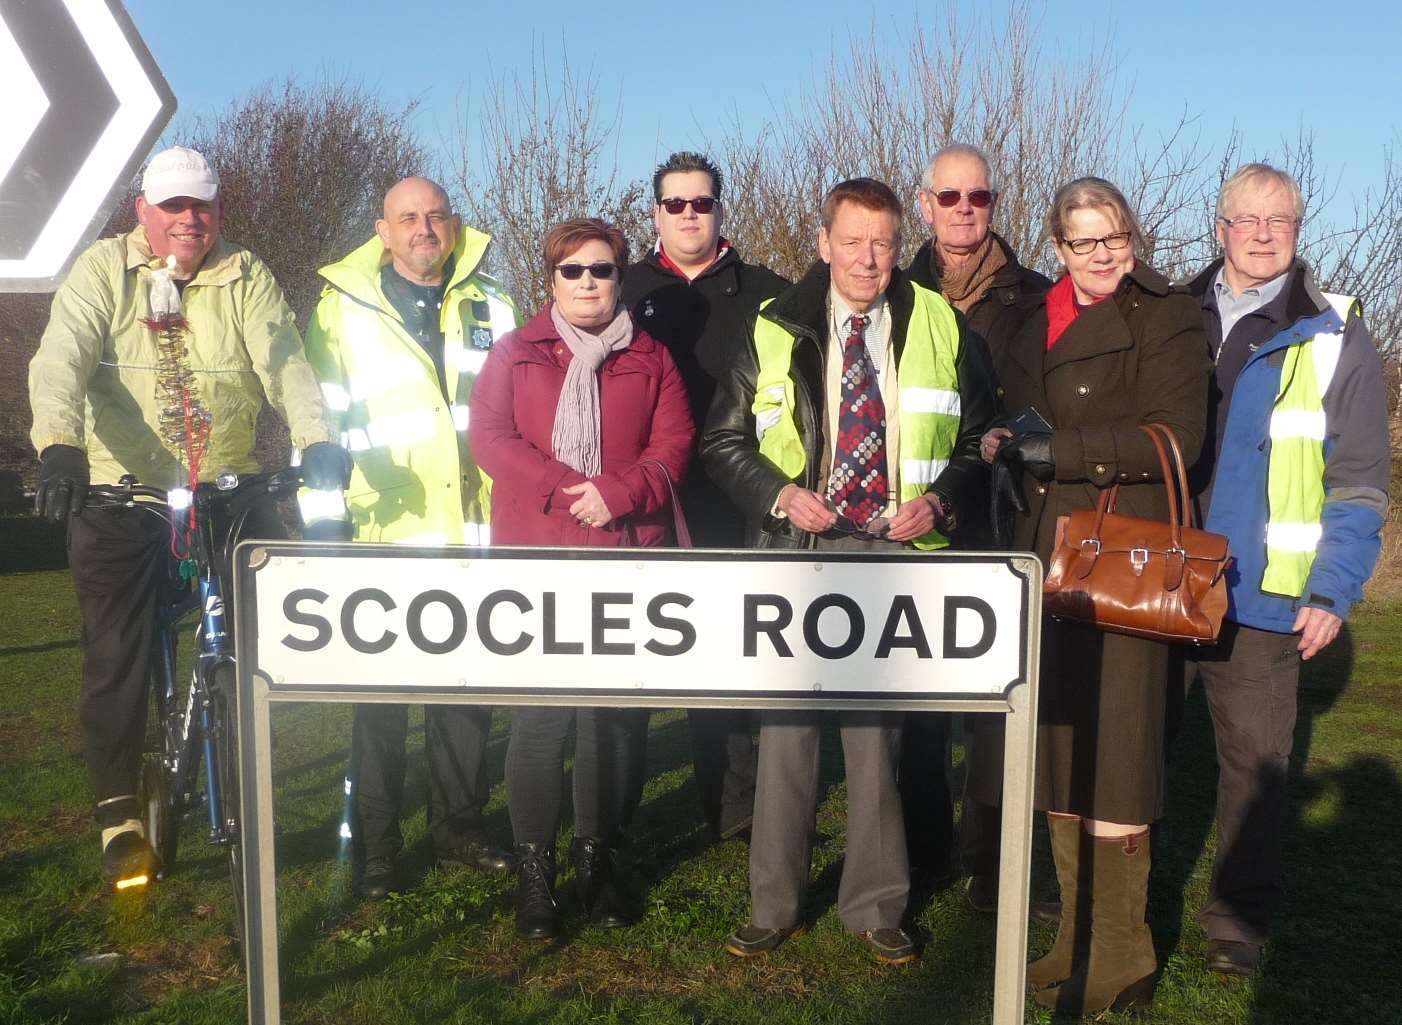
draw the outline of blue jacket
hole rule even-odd
[[[1229,339],[1231,346],[1247,346],[1244,363],[1231,379],[1224,378],[1220,322],[1213,283],[1222,264],[1219,259],[1189,284],[1190,291],[1200,298],[1211,355],[1218,361],[1208,430],[1215,431],[1216,445],[1210,439],[1193,477],[1199,485],[1206,529],[1227,535],[1235,561],[1228,573],[1230,601],[1228,618],[1252,628],[1289,633],[1300,606],[1319,607],[1345,619],[1376,565],[1388,500],[1390,453],[1382,363],[1360,313],[1354,312],[1347,321],[1338,368],[1323,399],[1327,423],[1322,534],[1304,594],[1298,599],[1261,591],[1264,568],[1270,418],[1276,399],[1286,350],[1321,331],[1336,332],[1340,323],[1303,262],[1296,260],[1279,295],[1237,323]]]

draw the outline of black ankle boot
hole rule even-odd
[[[628,926],[636,923],[637,915],[617,886],[614,876],[616,852],[601,839],[589,837],[576,837],[571,844],[571,859],[575,872],[575,887],[586,917],[591,923],[607,928]]]
[[[516,933],[524,939],[549,939],[560,935],[561,921],[555,894],[556,858],[553,844],[524,842],[516,845],[518,883],[516,897]]]

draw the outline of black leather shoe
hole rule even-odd
[[[555,894],[556,862],[554,844],[525,842],[516,844],[517,875],[518,879],[516,897],[516,932],[522,939],[550,939],[558,936],[561,930],[561,919]]]
[[[575,873],[575,888],[586,917],[591,923],[607,928],[623,927],[635,924],[639,916],[621,891],[615,877],[616,851],[599,838],[577,837],[572,841],[570,854]]]
[[[394,859],[389,856],[368,857],[360,869],[354,890],[357,896],[364,900],[382,900],[393,890],[397,888]]]
[[[1234,976],[1250,976],[1258,969],[1261,955],[1261,947],[1255,944],[1241,941],[1210,939],[1206,942],[1205,965],[1207,970],[1219,975]]]
[[[462,844],[438,855],[436,862],[438,868],[445,871],[473,870],[483,872],[498,872],[509,873],[516,869],[516,857],[512,852],[494,846],[485,838],[469,840]]]
[[[102,870],[105,881],[118,891],[141,888],[156,880],[158,861],[150,844],[139,830],[129,829],[116,834],[103,848],[102,859]]]
[[[780,929],[767,929],[748,924],[736,931],[726,942],[724,948],[727,953],[737,957],[746,958],[758,956],[772,951],[793,935],[803,932],[802,924]]]
[[[913,962],[916,958],[917,954],[914,942],[901,928],[881,928],[855,934],[881,963],[892,965],[901,965]]]

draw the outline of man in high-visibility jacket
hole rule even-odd
[[[420,545],[487,544],[488,483],[473,461],[467,445],[468,401],[472,385],[494,338],[518,326],[514,306],[482,266],[490,238],[461,224],[441,186],[426,179],[411,176],[388,190],[374,237],[339,262],[320,269],[327,285],[307,333],[307,351],[355,466],[346,501],[357,539]],[[490,707],[433,705],[425,709],[425,745],[429,768],[429,825],[438,865],[503,871],[512,868],[511,856],[488,841],[482,815],[490,790],[484,758],[491,722]],[[405,767],[406,705],[357,705],[353,729],[349,819],[358,893],[374,900],[395,886],[394,862],[402,843],[399,822]]]
[[[1227,535],[1235,562],[1228,573],[1230,603],[1221,641],[1193,659],[1212,713],[1220,768],[1216,857],[1209,896],[1199,918],[1207,935],[1206,968],[1221,975],[1246,975],[1255,970],[1282,892],[1281,839],[1286,804],[1285,785],[1295,725],[1300,666],[1333,641],[1376,564],[1388,502],[1390,459],[1384,378],[1379,357],[1355,298],[1321,293],[1306,265],[1295,256],[1304,205],[1298,184],[1284,172],[1264,164],[1247,164],[1225,181],[1217,203],[1216,234],[1224,254],[1188,286],[1201,300],[1209,347],[1216,364],[1209,414],[1209,438],[1194,474],[1207,529]]]
[[[977,446],[995,413],[986,353],[976,353],[960,317],[940,294],[913,283],[898,270],[902,206],[888,185],[861,177],[835,186],[823,201],[819,249],[822,261],[752,317],[748,338],[718,382],[700,450],[707,472],[744,510],[754,546],[859,551],[933,550],[944,547],[958,518],[981,514],[964,504],[970,494],[982,493],[984,472]],[[915,959],[915,947],[900,926],[910,885],[901,803],[895,780],[902,720],[900,713],[850,712],[839,715],[847,780],[847,850],[838,902],[842,922],[882,963],[901,964]],[[800,928],[818,784],[819,713],[804,711],[763,712],[750,864],[751,922],[733,933],[725,948],[736,957],[756,956],[773,949]]]

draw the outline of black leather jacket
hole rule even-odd
[[[830,286],[829,266],[819,261],[795,284],[782,293],[761,312],[796,338],[790,374],[795,386],[795,419],[806,453],[802,479],[790,479],[759,452],[752,407],[758,370],[753,321],[748,325],[746,345],[738,350],[729,371],[720,377],[702,436],[700,454],[710,478],[723,486],[746,515],[748,543],[753,547],[803,548],[812,546],[813,535],[769,514],[783,486],[792,482],[816,492],[823,455],[824,395],[824,362],[827,345],[827,299]],[[988,469],[979,456],[979,440],[995,418],[995,402],[987,370],[990,358],[975,335],[968,333],[963,317],[955,313],[961,327],[957,367],[962,410],[960,430],[950,462],[931,487],[953,510],[955,519],[986,516],[982,501]],[[885,293],[892,318],[891,342],[895,359],[900,359],[914,306],[914,287],[897,269]]]

